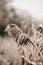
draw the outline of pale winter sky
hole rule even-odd
[[[30,11],[30,13],[33,17],[41,20],[42,18],[43,20],[43,0],[12,0],[14,1],[9,4],[11,6],[12,4],[12,6],[17,8],[18,9],[27,10],[29,13]]]

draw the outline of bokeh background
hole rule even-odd
[[[21,29],[25,29],[24,28],[26,29],[29,28],[30,25],[33,21],[35,24],[36,25],[41,23],[43,26],[43,0],[0,0],[0,35],[2,33],[5,28],[7,24],[12,23],[16,23]],[[23,28],[23,26],[24,26],[24,27]]]

